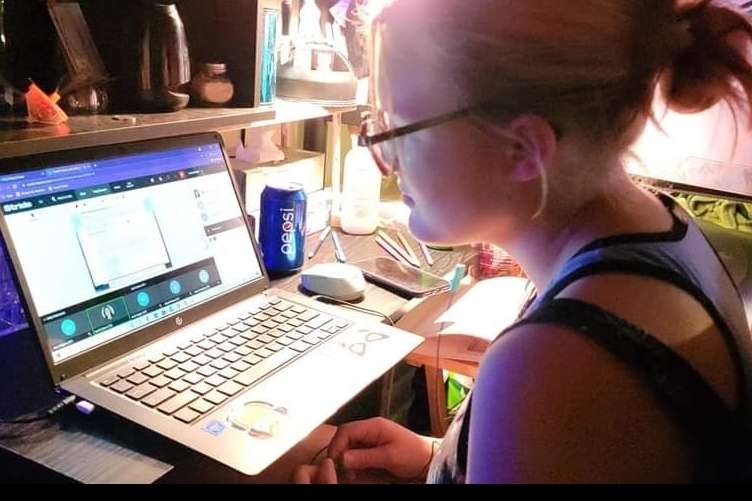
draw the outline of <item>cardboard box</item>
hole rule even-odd
[[[248,214],[253,213],[259,210],[261,193],[268,182],[278,179],[303,183],[305,191],[309,194],[324,188],[325,153],[291,149],[283,149],[287,158],[280,162],[268,162],[253,164],[232,158],[233,167],[238,177],[238,182]]]

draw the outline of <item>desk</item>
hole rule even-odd
[[[293,449],[265,472],[255,477],[245,476],[175,443],[107,413],[83,416],[72,410],[59,420],[52,420],[19,429],[20,438],[0,440],[0,481],[10,482],[59,483],[276,483],[288,481],[287,474],[292,466],[309,460],[317,450],[304,444]],[[23,331],[0,339],[0,354],[7,360],[13,360],[13,364],[0,363],[0,379],[12,382],[0,389],[0,417],[8,418],[51,405],[59,399],[49,386],[49,379],[42,365],[31,335]],[[385,314],[395,322],[421,305],[421,300],[407,300],[369,283],[365,298],[359,305]],[[341,240],[348,259],[352,261],[383,254],[383,250],[374,242],[373,237],[360,237],[342,234]],[[456,262],[470,260],[471,249],[458,252],[435,252],[436,268],[449,260]],[[274,281],[272,285],[293,291],[299,290],[299,277],[295,275]],[[306,266],[334,259],[330,245],[325,244],[314,259],[307,261]],[[323,428],[312,433],[311,445],[327,440],[327,429]],[[343,409],[343,414],[333,416],[332,421],[349,418],[348,409]],[[317,235],[311,235],[307,245],[311,248]],[[13,384],[27,380],[25,385]]]

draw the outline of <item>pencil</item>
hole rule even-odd
[[[416,266],[416,267],[420,267],[420,261],[412,249],[408,241],[401,232],[397,231],[396,235],[398,240],[402,245],[410,258],[410,262]]]
[[[429,266],[433,266],[434,262],[434,261],[427,246],[424,243],[420,242],[419,245],[422,252],[426,261]]]
[[[375,242],[380,246],[392,257],[399,262],[406,265],[410,265],[410,263],[395,249],[380,236],[375,236]]]
[[[331,231],[331,226],[327,225],[320,235],[317,241],[313,250],[308,253],[308,259],[312,259],[319,250]]]
[[[339,263],[345,263],[346,257],[342,248],[338,236],[333,230],[330,234],[334,245],[335,253],[335,257]]]
[[[393,250],[400,254],[400,255],[406,263],[417,267],[421,267],[419,262],[414,262],[403,248],[387,234],[383,230],[378,230],[378,236],[382,238]]]

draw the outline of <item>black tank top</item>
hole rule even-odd
[[[517,322],[504,330],[499,336],[523,322],[544,316],[550,321],[555,321],[555,316],[573,316],[583,309],[575,307],[570,313],[560,306],[574,307],[573,302],[555,298],[557,294],[571,283],[587,275],[615,272],[642,275],[664,280],[686,291],[699,301],[720,329],[734,359],[741,407],[735,410],[747,423],[750,419],[749,403],[752,399],[752,345],[744,305],[732,279],[718,255],[692,218],[669,196],[660,193],[658,196],[671,213],[674,223],[669,232],[618,235],[597,240],[586,246],[573,256],[557,275],[546,290],[539,293]],[[472,406],[472,389],[452,421],[430,466],[427,478],[427,483],[465,483],[466,477],[469,418]],[[609,325],[608,333],[620,338],[618,330],[637,332],[640,339],[649,341],[650,347],[662,349],[670,355],[675,354],[655,338],[631,325],[625,320],[599,308],[593,307],[598,324]],[[560,323],[567,324],[566,317]]]

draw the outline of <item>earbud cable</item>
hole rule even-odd
[[[436,402],[442,401],[440,398],[440,391],[448,392],[444,379],[444,370],[441,366],[440,359],[440,348],[442,335],[441,333],[445,328],[446,322],[442,322],[440,328],[436,341],[436,349],[435,358],[436,362],[435,381],[436,394],[434,396]],[[461,280],[465,277],[466,273],[467,267],[464,263],[459,263],[455,265],[452,277],[450,281],[450,286],[449,291],[450,295],[448,304],[446,310],[450,309],[455,301]],[[446,425],[447,421],[448,406],[441,410],[442,414],[443,424]],[[443,401],[447,402],[446,397]]]

